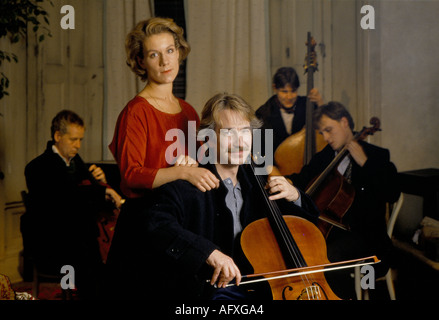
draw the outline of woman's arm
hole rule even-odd
[[[162,185],[175,180],[179,180],[179,179],[188,181],[200,190],[204,192],[208,190],[214,189],[219,187],[220,180],[208,169],[189,166],[172,166],[174,167],[164,168],[158,170],[153,183],[152,188],[156,188]]]

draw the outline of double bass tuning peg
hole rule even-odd
[[[317,55],[315,51],[316,42],[309,32],[308,35],[308,39],[306,43],[307,49],[307,53],[305,57],[304,70],[306,74],[310,67],[311,69],[312,67],[312,71],[317,71]]]

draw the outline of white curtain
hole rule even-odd
[[[271,81],[269,52],[268,21],[268,0],[186,0],[186,18],[187,38],[192,50],[187,59],[187,90],[186,99],[199,113],[208,99],[218,92],[225,92],[239,94],[256,109],[266,101],[271,92]]]
[[[103,160],[113,160],[113,157],[108,147],[113,137],[116,121],[119,114],[129,100],[130,100],[142,89],[145,84],[139,80],[126,64],[125,43],[125,37],[138,21],[147,19],[151,17],[151,11],[150,0],[106,0],[104,3],[104,45],[105,95],[103,121]]]

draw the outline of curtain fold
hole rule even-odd
[[[139,21],[147,19],[152,16],[151,11],[150,0],[106,0],[104,3],[104,42],[105,88],[104,92],[105,96],[104,104],[103,125],[103,160],[114,160],[112,155],[108,148],[113,137],[116,121],[119,114],[129,100],[133,98],[145,85],[130,69],[126,64],[125,43],[125,38],[128,33],[135,25]]]
[[[186,0],[186,14],[187,38],[192,50],[188,57],[187,64],[187,89],[186,99],[199,113],[210,97],[219,92],[225,92],[239,94],[256,109],[266,101],[271,91],[271,83],[268,28],[268,0]]]

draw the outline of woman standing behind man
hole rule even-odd
[[[190,121],[198,127],[199,117],[193,107],[185,101],[174,96],[173,91],[173,83],[178,73],[180,64],[188,55],[190,48],[183,36],[184,31],[172,19],[160,18],[153,18],[139,22],[126,38],[127,64],[135,74],[148,84],[127,104],[118,117],[114,137],[109,147],[117,162],[121,173],[121,191],[127,198],[119,216],[107,263],[111,277],[113,289],[117,289],[117,280],[125,281],[117,276],[128,275],[137,256],[136,252],[130,252],[131,243],[141,236],[142,230],[137,230],[139,220],[143,219],[147,207],[153,198],[153,189],[172,181],[181,179],[188,181],[202,191],[210,190],[219,186],[219,181],[209,170],[197,167],[196,162],[187,156],[188,139],[196,139],[196,136],[188,136]],[[180,144],[185,153],[173,164],[166,155],[167,148],[176,143]],[[181,129],[186,137],[184,141],[166,141],[166,133],[172,129]]]
[[[194,121],[198,127],[199,118],[193,107],[183,100],[173,96],[173,83],[178,73],[180,64],[187,56],[190,51],[190,47],[183,37],[183,29],[174,23],[171,19],[157,18],[152,18],[148,20],[139,22],[136,26],[128,35],[126,41],[127,63],[133,72],[140,77],[142,81],[147,81],[146,85],[127,105],[122,111],[117,121],[114,137],[109,147],[119,166],[121,173],[121,189],[125,196],[132,199],[147,196],[150,190],[174,180],[181,179],[189,181],[203,191],[216,187],[219,183],[213,175],[207,170],[198,168],[186,158],[181,164],[173,165],[166,160],[165,151],[175,141],[166,141],[165,136],[169,129],[181,129],[185,134],[186,139],[193,139],[197,137],[188,137],[188,121]],[[187,152],[187,141],[178,141]]]

